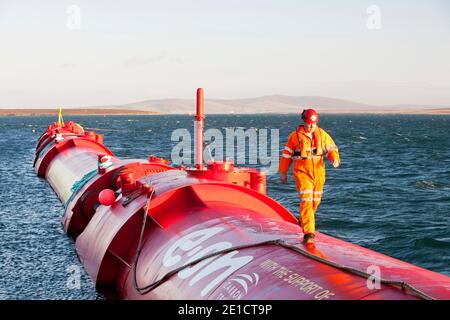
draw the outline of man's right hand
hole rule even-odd
[[[288,183],[288,178],[286,173],[281,173],[281,175],[280,179],[281,183],[286,184]]]
[[[334,167],[335,168],[339,167],[340,165],[340,161],[336,159],[334,159],[332,164]]]

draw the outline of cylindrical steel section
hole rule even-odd
[[[93,171],[97,171],[97,160],[98,156],[96,151],[85,148],[71,148],[57,155],[50,164],[46,173],[45,177],[63,203],[66,203],[74,191],[76,184],[83,183],[83,181],[88,179]]]

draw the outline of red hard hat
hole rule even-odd
[[[307,109],[302,112],[302,120],[307,123],[311,124],[315,124],[318,123],[319,119],[319,116],[317,112],[313,109]]]

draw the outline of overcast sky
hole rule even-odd
[[[193,98],[197,87],[204,87],[208,98],[243,98],[275,94],[298,95],[317,95],[379,105],[396,104],[419,104],[450,105],[450,0],[371,1],[359,0],[352,1],[248,0],[142,1],[46,0],[36,1],[0,0],[0,108],[109,105],[163,98]]]

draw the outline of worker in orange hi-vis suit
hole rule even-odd
[[[281,175],[281,183],[287,183],[287,172],[293,160],[294,162],[293,173],[300,199],[300,220],[299,222],[304,234],[303,240],[305,244],[313,244],[315,232],[315,213],[320,203],[323,191],[323,187],[325,182],[325,165],[322,157],[326,156],[336,169],[340,164],[340,158],[338,149],[330,135],[322,129],[318,127],[319,115],[314,109],[303,110],[302,117],[304,124],[299,126],[291,133],[279,163],[279,171]]]

